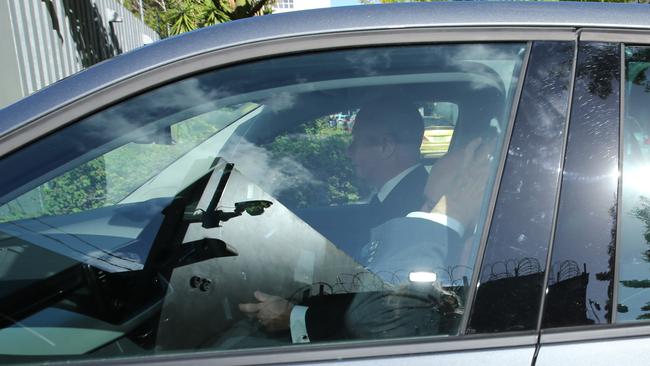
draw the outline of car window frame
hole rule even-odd
[[[606,28],[582,28],[577,30],[578,42],[607,42],[619,44],[619,70],[621,79],[619,85],[620,89],[618,103],[619,110],[618,139],[618,165],[617,198],[616,202],[617,208],[614,278],[613,300],[616,304],[618,300],[619,265],[621,224],[620,213],[622,198],[621,192],[622,188],[622,167],[624,163],[623,149],[625,92],[625,46],[645,46],[650,45],[650,31],[646,30]],[[544,352],[545,346],[568,345],[581,341],[595,341],[609,339],[629,339],[643,337],[650,337],[650,323],[646,321],[623,323],[616,323],[616,311],[613,311],[611,323],[605,324],[584,325],[545,329],[541,328],[539,332],[539,340],[536,353]]]
[[[146,71],[71,102],[64,107],[28,123],[24,126],[0,137],[0,158],[42,136],[46,135],[78,120],[146,90],[202,72],[235,64],[263,58],[315,51],[327,51],[350,48],[379,46],[470,42],[477,43],[491,43],[507,41],[528,42],[527,54],[523,61],[517,88],[513,99],[511,113],[488,209],[477,258],[481,258],[484,251],[504,166],[527,65],[531,42],[541,40],[559,41],[576,40],[575,28],[514,27],[510,28],[478,27],[472,29],[454,28],[365,31],[303,36],[287,39],[256,42],[203,54]],[[466,335],[426,338],[300,346],[279,349],[203,352],[199,355],[186,353],[154,357],[150,360],[132,358],[128,360],[140,363],[159,363],[164,360],[181,362],[189,357],[193,365],[200,360],[211,363],[216,358],[227,364],[267,363],[311,361],[378,356],[415,354],[461,350],[504,349],[515,347],[534,347],[539,343],[537,334],[529,332],[509,332],[489,335]],[[470,288],[475,289],[478,283],[477,260]],[[466,311],[461,329],[465,330],[470,311]],[[466,303],[471,304],[475,291],[471,290]]]

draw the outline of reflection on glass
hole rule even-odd
[[[494,215],[495,219],[490,231],[480,275],[480,286],[477,293],[470,322],[470,332],[490,332],[535,329],[540,302],[554,210],[567,116],[571,74],[574,55],[574,44],[570,42],[536,42],[533,47],[507,158]]]
[[[650,319],[650,164],[650,47],[626,47],[625,53],[626,76],[624,94],[625,98],[624,115],[621,224],[619,251],[619,275],[617,309],[617,322],[626,322]]]
[[[549,271],[544,311],[543,327],[572,326],[611,322],[617,212],[616,207],[618,182],[619,94],[620,49],[617,44],[586,42],[579,45],[577,69],[567,147],[557,218],[556,231]]]
[[[526,45],[509,43],[390,47],[307,54],[253,62],[193,76],[124,101],[42,139],[0,161],[0,228],[0,354],[11,355],[11,362],[29,361],[26,356],[105,357],[184,350],[284,346],[296,343],[458,334],[472,271],[505,136]],[[289,328],[287,311],[301,305],[307,335]],[[417,133],[406,132],[406,119],[394,118],[394,111],[406,106]],[[396,126],[375,136],[381,118]],[[47,339],[46,346],[33,340],[34,331]],[[390,171],[404,156],[409,164]],[[268,313],[284,315],[278,321],[262,316]],[[442,133],[422,136],[427,127]],[[281,313],[266,311],[269,302]]]

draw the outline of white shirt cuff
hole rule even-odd
[[[310,341],[307,333],[306,324],[306,314],[308,307],[297,305],[295,305],[292,310],[290,314],[290,328],[292,343],[309,343]]]
[[[462,238],[464,234],[465,229],[463,225],[457,220],[453,218],[446,215],[440,213],[418,212],[412,212],[407,215],[407,217],[419,218],[424,219],[435,222],[444,226],[454,231]]]

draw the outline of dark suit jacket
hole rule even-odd
[[[371,208],[372,212],[368,213],[372,221],[368,223],[368,234],[370,229],[380,225],[393,218],[404,217],[409,213],[420,209],[424,202],[424,189],[429,175],[423,166],[419,166],[405,176],[391,191],[384,201]]]
[[[402,258],[397,262],[403,267],[408,267],[409,258],[417,259],[420,263],[429,261],[437,266],[444,258],[449,241],[459,241],[456,235],[444,226],[420,219],[403,219],[408,213],[419,210],[424,202],[423,194],[428,174],[424,167],[420,166],[405,176],[383,201],[370,204],[368,213],[361,222],[355,222],[355,230],[359,230],[360,244],[370,242],[372,230],[375,239],[383,242],[377,253],[383,270],[390,267],[393,259]],[[431,307],[422,305],[429,301],[417,296],[401,296],[397,298],[391,293],[373,292],[375,293],[329,295],[312,298],[304,304],[309,307],[306,314],[306,322],[308,334],[311,340],[358,338],[373,335],[377,337],[415,335],[412,325],[417,323],[412,317],[429,317]],[[426,307],[426,315],[422,312],[404,310]],[[404,244],[409,243],[409,247],[401,252],[400,248]],[[394,326],[402,321],[404,326]],[[408,272],[408,268],[399,268]],[[390,220],[401,217],[401,220]],[[428,232],[423,235],[422,230]],[[362,256],[355,256],[358,260]],[[386,332],[386,328],[393,331]]]
[[[362,212],[356,212],[354,217],[349,217],[339,226],[339,230],[344,229],[346,237],[334,243],[356,260],[361,261],[361,249],[370,239],[370,233],[372,229],[394,218],[403,217],[409,213],[420,209],[424,202],[424,189],[429,174],[423,166],[419,166],[405,176],[391,191],[385,198],[383,202],[376,200],[367,205]]]
[[[366,264],[368,269],[381,279],[376,282],[372,277],[362,276],[371,280],[364,287],[380,285],[371,292],[364,292],[321,296],[310,299],[307,303],[306,323],[308,335],[312,341],[331,339],[373,339],[438,334],[440,329],[442,311],[437,307],[447,301],[441,298],[447,295],[438,282],[435,287],[430,284],[411,283],[408,278],[409,272],[425,271],[443,274],[448,247],[461,245],[461,238],[455,232],[444,226],[425,219],[401,217],[393,219],[372,230],[372,241],[378,243],[371,262]]]
[[[417,211],[423,204],[423,194],[428,175],[427,171],[423,166],[419,166],[403,178],[394,188],[382,203],[338,206],[301,209],[294,211],[298,216],[341,250],[357,261],[361,261],[361,249],[369,240],[369,234],[371,229],[393,218],[403,217],[410,212]]]

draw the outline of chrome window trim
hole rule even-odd
[[[49,112],[0,137],[0,158],[35,139],[88,115],[122,100],[158,86],[204,71],[233,64],[274,56],[279,56],[303,52],[332,50],[344,48],[432,43],[471,42],[529,41],[534,40],[574,40],[576,36],[575,28],[515,27],[468,27],[462,28],[451,27],[447,28],[418,28],[344,32],[301,36],[250,43],[204,53],[148,70],[134,76],[116,82],[99,90],[92,90],[64,106]]]
[[[619,43],[621,42],[635,44],[650,44],[650,31],[646,30],[631,30],[617,29],[595,28],[582,28],[579,32],[580,36],[579,37],[580,41],[585,41],[608,42]]]
[[[465,311],[459,329],[459,334],[466,334],[467,329],[474,304],[475,296],[479,286],[479,279],[487,244],[489,233],[493,218],[497,199],[502,180],[513,131],[517,113],[522,94],[524,83],[532,49],[533,41],[528,41],[526,51],[523,59],[518,81],[511,108],[507,129],[503,141],[501,155],[498,167],[495,176],[495,180],[493,185],[485,223],[482,231],[473,271],[466,302]]]
[[[302,362],[342,361],[374,357],[423,356],[446,352],[491,350],[519,348],[530,348],[531,352],[537,341],[537,335],[530,333],[497,337],[493,336],[473,336],[449,339],[424,339],[420,338],[342,343],[318,345],[300,345],[278,348],[256,349],[244,349],[235,351],[185,352],[181,351],[177,354],[148,356],[142,358],[134,357],[120,359],[92,360],[75,362],[75,365],[82,365],[113,364],[117,365],[130,364],[153,365],[245,365],[282,364]]]

